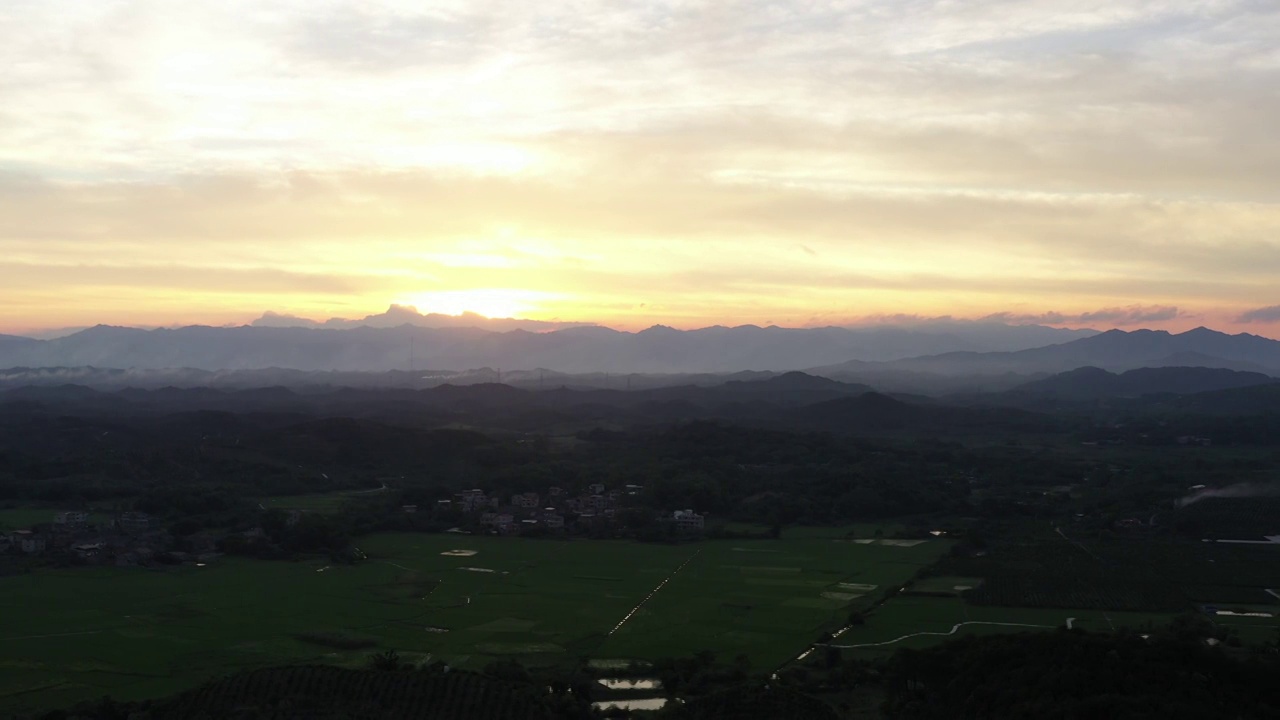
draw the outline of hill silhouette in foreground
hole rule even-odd
[[[1137,397],[1145,395],[1166,394],[1183,395],[1272,384],[1277,382],[1276,378],[1262,373],[1238,371],[1220,368],[1196,367],[1166,367],[1142,368],[1115,374],[1096,367],[1084,367],[1019,386],[1014,392],[1073,400],[1088,400],[1112,397]]]
[[[1231,335],[1201,327],[1179,334],[1149,330],[1122,331],[1115,330],[1060,344],[1011,352],[955,352],[868,365],[859,363],[817,369],[818,374],[833,375],[890,370],[955,375],[976,375],[1058,373],[1089,366],[1116,372],[1146,367],[1194,366],[1280,374],[1280,342],[1251,334]]]

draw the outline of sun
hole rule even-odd
[[[403,303],[417,308],[419,312],[426,314],[434,313],[457,316],[466,313],[472,313],[491,318],[506,318],[517,317],[532,310],[535,302],[542,295],[536,292],[512,289],[471,289],[465,290],[439,291],[414,295],[404,298]]]

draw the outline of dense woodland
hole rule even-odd
[[[1199,416],[1100,423],[1069,415],[1054,421],[1064,428],[1052,434],[1008,420],[1009,429],[980,432],[961,420],[953,429],[869,432],[835,423],[822,430],[770,428],[696,413],[667,423],[623,424],[600,419],[568,422],[559,436],[504,429],[502,413],[472,409],[470,425],[443,429],[436,423],[386,417],[367,407],[359,415],[335,416],[324,413],[192,410],[158,413],[98,407],[98,392],[60,388],[56,398],[76,397],[76,403],[0,400],[0,502],[75,505],[110,501],[167,517],[224,522],[243,510],[249,498],[392,486],[408,502],[419,502],[478,486],[504,494],[558,485],[572,490],[590,483],[644,485],[646,503],[658,507],[688,507],[732,519],[818,523],[944,513],[970,515],[1013,503],[1029,512],[1053,511],[1041,499],[1045,488],[1072,485],[1092,508],[1121,513],[1182,496],[1188,487],[1267,479],[1280,450],[1254,441],[1275,440],[1270,428],[1280,414],[1222,418]],[[1218,446],[1185,445],[1186,437],[1212,439]],[[466,397],[487,395],[489,388],[458,388]],[[857,413],[870,417],[881,414],[863,407]],[[882,397],[891,409],[907,405]]]

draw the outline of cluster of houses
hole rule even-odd
[[[53,554],[68,555],[85,562],[124,565],[148,564],[158,553],[167,552],[172,541],[153,516],[140,512],[123,512],[104,522],[91,522],[91,514],[81,511],[57,512],[49,523],[40,523],[25,529],[16,530],[0,535],[0,552],[28,556],[40,556]]]
[[[549,487],[544,495],[534,492],[513,494],[505,504],[501,497],[487,495],[483,489],[468,490],[437,501],[437,510],[461,513],[472,517],[483,529],[505,535],[521,534],[532,531],[563,531],[568,528],[587,529],[611,526],[614,522],[616,513],[627,497],[635,497],[643,492],[643,485],[627,485],[620,490],[609,490],[604,484],[591,484],[583,493],[573,495],[558,487]],[[681,532],[693,534],[702,532],[705,527],[705,517],[689,509],[661,515],[659,520],[673,523]],[[406,506],[406,511],[415,512],[417,506]]]

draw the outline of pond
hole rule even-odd
[[[668,702],[667,698],[659,697],[651,698],[631,699],[602,701],[593,703],[593,707],[598,710],[606,710],[612,708],[617,708],[625,710],[658,710],[663,708]]]
[[[602,685],[612,690],[653,690],[660,689],[662,685],[660,680],[643,678],[641,679],[600,679],[598,682]]]

